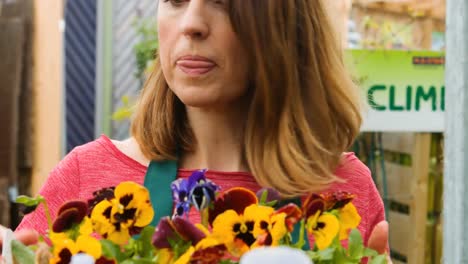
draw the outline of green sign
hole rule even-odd
[[[443,53],[426,51],[368,50],[348,50],[346,54],[346,62],[353,76],[359,84],[366,107],[363,114],[364,118],[363,131],[411,131],[430,132],[443,131],[444,127],[443,118],[445,107],[445,95],[444,76],[445,58]]]

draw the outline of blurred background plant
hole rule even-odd
[[[158,41],[157,36],[156,25],[152,21],[146,20],[138,20],[134,22],[134,26],[138,34],[141,38],[141,41],[137,43],[134,47],[134,53],[136,58],[137,70],[135,74],[140,79],[142,84],[144,83],[146,73],[147,73],[152,69],[153,63],[158,46]]]
[[[142,88],[147,76],[154,66],[154,60],[158,45],[156,26],[151,20],[136,20],[133,24],[141,40],[140,42],[136,43],[133,49],[136,60],[136,70],[135,75],[140,81],[140,85]],[[126,95],[121,97],[122,105],[113,112],[112,119],[116,121],[121,121],[130,119],[133,112],[133,108],[137,99]]]

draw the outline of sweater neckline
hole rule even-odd
[[[117,147],[107,135],[102,134],[98,140],[98,141],[117,158],[128,165],[141,171],[146,172],[149,166],[142,164],[131,157],[127,155],[117,148]],[[235,175],[240,176],[247,176],[251,177],[253,176],[250,172],[235,171],[231,172],[225,171],[210,170],[208,169],[207,173],[217,175],[224,176],[222,175],[229,176]],[[191,173],[195,171],[195,169],[178,168],[178,174],[186,175]]]

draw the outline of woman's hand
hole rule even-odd
[[[376,225],[372,231],[368,241],[368,247],[375,250],[376,251],[380,254],[387,254],[387,263],[390,264],[392,263],[391,258],[389,257],[387,248],[388,246],[388,222],[384,220],[380,222]]]

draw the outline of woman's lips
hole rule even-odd
[[[205,74],[209,72],[215,68],[216,64],[212,61],[206,58],[198,56],[184,56],[177,60],[176,64],[178,68],[188,75],[196,76]]]

